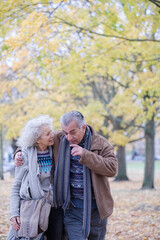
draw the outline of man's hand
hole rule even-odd
[[[15,166],[17,167],[23,165],[22,156],[22,155],[21,151],[20,151],[16,153],[15,156]]]
[[[71,150],[71,154],[74,156],[78,156],[76,155],[81,156],[82,156],[83,150],[83,148],[76,144],[71,144],[70,146],[74,148]]]
[[[11,223],[14,229],[18,231],[20,228],[20,217],[18,216],[11,218]]]

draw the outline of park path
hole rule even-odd
[[[139,177],[135,177],[134,180],[125,182],[116,182],[111,179],[110,183],[113,197],[115,201],[115,206],[114,211],[111,217],[109,217],[108,223],[108,227],[107,231],[106,240],[120,240],[118,239],[127,240],[160,240],[160,176],[157,176],[155,182],[156,190],[140,190],[141,186],[141,181]],[[5,178],[5,180],[0,180],[0,240],[5,240],[9,229],[10,224],[9,219],[9,202],[11,186],[13,182],[13,178]]]

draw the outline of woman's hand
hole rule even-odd
[[[11,223],[14,229],[18,231],[20,228],[20,217],[18,216],[11,218]]]

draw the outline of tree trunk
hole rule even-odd
[[[154,142],[155,132],[155,128],[154,115],[151,120],[146,123],[145,130],[145,142],[146,140],[145,147],[145,157],[146,155],[145,164],[145,169],[144,178],[143,182],[142,189],[150,189],[154,188]]]
[[[128,180],[127,174],[126,171],[126,166],[125,151],[125,147],[123,146],[119,146],[118,149],[117,153],[118,163],[118,173],[115,180],[118,181]]]
[[[4,179],[3,174],[3,141],[2,138],[3,140],[2,131],[2,124],[0,124],[0,179],[3,180]]]

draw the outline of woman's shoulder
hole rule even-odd
[[[22,151],[22,155],[23,161],[28,162],[29,155],[30,155],[34,148],[35,147],[26,147],[28,148],[23,148]]]
[[[22,155],[27,155],[29,151],[28,148],[22,148]]]

